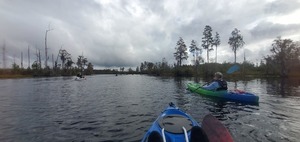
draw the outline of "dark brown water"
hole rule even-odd
[[[19,79],[8,79],[0,80],[0,141],[22,142],[27,141],[33,142],[60,141],[140,141],[145,132],[160,113],[166,107],[169,102],[173,102],[200,122],[206,114],[211,113],[219,119],[230,131],[235,141],[249,142],[256,141],[291,141],[295,142],[300,140],[300,86],[298,80],[291,81],[277,80],[255,79],[244,81],[233,82],[229,81],[229,88],[237,87],[239,89],[248,91],[258,95],[260,98],[260,102],[258,106],[222,101],[204,97],[190,92],[186,88],[186,84],[195,80],[192,78],[163,78],[138,75],[99,75],[95,76],[88,76],[86,81],[74,81],[74,77],[70,77]]]

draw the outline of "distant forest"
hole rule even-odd
[[[70,54],[65,50],[60,48],[57,58],[54,62],[52,67],[47,66],[44,68],[42,68],[41,56],[39,51],[36,55],[36,59],[31,65],[31,67],[24,68],[21,61],[21,67],[17,64],[15,62],[12,64],[12,68],[10,68],[0,69],[0,78],[12,78],[27,77],[34,76],[32,77],[37,77],[64,76],[73,76],[79,74],[89,75],[93,74],[93,67],[92,63],[88,62],[87,57],[86,59],[83,55],[79,55],[76,62],[73,61]],[[58,63],[58,59],[60,59],[62,63]],[[77,66],[72,66],[75,64]]]
[[[197,41],[193,40],[188,48],[181,36],[176,44],[175,51],[173,54],[175,59],[178,62],[170,64],[163,57],[161,62],[144,61],[134,69],[130,68],[126,69],[124,67],[120,67],[120,69],[114,69],[94,70],[92,64],[82,55],[78,57],[76,62],[72,61],[71,56],[66,50],[60,49],[57,58],[54,63],[52,68],[48,66],[42,69],[40,52],[36,53],[36,59],[31,66],[25,69],[21,62],[21,67],[15,63],[12,64],[12,68],[8,69],[0,69],[0,78],[8,78],[30,76],[38,77],[41,76],[70,76],[78,74],[88,75],[95,74],[146,74],[158,76],[172,76],[179,77],[183,76],[188,77],[208,77],[213,76],[214,72],[219,71],[229,76],[239,76],[246,77],[244,76],[263,77],[300,77],[299,68],[300,70],[300,41],[294,41],[290,39],[283,39],[279,37],[274,40],[271,46],[271,55],[266,56],[261,59],[260,64],[257,64],[247,61],[245,57],[243,63],[236,63],[236,54],[245,44],[243,37],[238,29],[234,28],[228,41],[229,46],[232,50],[234,55],[234,62],[232,63],[227,62],[217,63],[218,52],[217,48],[221,42],[220,37],[218,32],[215,32],[213,37],[212,28],[208,25],[206,25],[203,32],[202,43],[200,47],[197,46]],[[227,70],[234,65],[239,65],[239,70],[231,74],[226,74]],[[189,59],[192,61],[194,65],[186,65],[182,64],[183,61]],[[209,59],[209,53],[215,51],[216,59]],[[202,56],[203,49],[207,53],[206,62]],[[188,52],[193,54],[192,60],[188,56]],[[61,64],[58,64],[58,59],[61,59]],[[248,55],[244,52],[244,56]]]
[[[201,47],[198,47],[195,40],[192,40],[188,50],[187,46],[182,38],[180,37],[176,45],[175,49],[174,56],[177,62],[173,65],[169,65],[164,57],[161,62],[155,63],[146,61],[142,62],[140,66],[136,68],[136,72],[144,74],[149,74],[163,76],[165,75],[170,76],[197,76],[208,77],[212,76],[214,72],[218,71],[226,73],[229,68],[234,65],[238,65],[241,69],[236,72],[232,75],[238,76],[269,77],[300,77],[300,42],[289,39],[282,39],[281,37],[277,37],[273,42],[270,50],[272,54],[266,56],[261,59],[260,64],[255,64],[246,60],[246,53],[244,53],[244,60],[241,64],[236,62],[236,54],[240,48],[244,46],[243,36],[241,35],[239,30],[235,28],[232,32],[229,38],[228,42],[229,46],[232,50],[234,55],[234,63],[230,63],[224,62],[221,64],[217,62],[217,48],[221,41],[218,32],[216,32],[214,38],[213,36],[211,27],[207,25],[204,29]],[[182,65],[182,61],[188,59],[188,51],[192,53],[193,57],[192,61],[194,65]],[[210,63],[209,52],[213,51],[215,49],[216,58],[214,63]],[[203,50],[206,50],[207,54],[206,61],[208,62],[204,62],[204,58],[201,56]],[[127,72],[133,72],[131,68]]]

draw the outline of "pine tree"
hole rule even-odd
[[[204,29],[203,35],[204,37],[202,39],[202,44],[203,50],[204,48],[207,52],[207,61],[209,64],[209,52],[213,50],[212,45],[213,47],[213,41],[212,32],[212,28],[208,25],[206,25]]]
[[[236,28],[232,31],[231,35],[232,35],[229,39],[228,43],[232,49],[232,50],[234,53],[235,58],[234,63],[236,63],[236,52],[238,49],[243,47],[245,43],[243,40],[243,39],[242,35],[241,35],[239,30]]]
[[[182,64],[182,60],[187,60],[188,57],[187,48],[185,44],[183,39],[180,37],[178,42],[177,43],[176,48],[175,46],[176,53],[175,51],[174,56],[177,61],[177,65],[181,66]]]
[[[216,57],[215,62],[217,62],[217,47],[219,46],[221,41],[220,42],[220,37],[218,32],[216,32],[216,34],[213,40],[213,44],[216,48],[216,56],[215,54]]]
[[[191,43],[190,48],[189,46],[190,49],[189,50],[192,54],[193,52],[194,60],[194,61],[196,65],[198,58],[199,60],[198,56],[200,52],[200,55],[202,51],[201,48],[197,47],[197,44],[195,40],[192,40]]]

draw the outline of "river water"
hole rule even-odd
[[[123,142],[140,141],[147,130],[160,113],[166,108],[169,102],[172,102],[192,116],[195,119],[200,123],[206,114],[210,113],[217,117],[229,130],[236,142],[243,142],[262,141],[295,142],[300,140],[300,85],[299,80],[290,81],[271,79],[249,79],[245,81],[228,81],[229,88],[236,88],[254,93],[260,97],[259,105],[242,104],[234,102],[226,102],[205,97],[192,93],[186,89],[189,82],[194,82],[195,78],[167,78],[139,75],[96,75],[92,76],[88,76],[86,81],[75,81],[73,77],[34,78],[20,79],[0,79],[0,142],[20,142],[75,141],[97,141],[103,142],[118,141]],[[195,81],[202,83],[204,81],[200,79]]]

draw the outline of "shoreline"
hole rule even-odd
[[[281,78],[280,76],[268,75],[255,75],[251,74],[243,75],[238,74],[234,75],[229,75],[225,78],[230,79],[237,79],[254,78]],[[28,78],[32,78],[49,77],[59,77],[57,76],[36,76],[32,75],[12,74],[0,74],[0,79],[11,79]],[[131,75],[135,74],[142,75],[147,75],[161,77],[172,77],[177,78],[175,77],[180,77],[180,76],[164,75],[155,75],[149,74],[133,73],[134,74],[130,73],[131,74],[122,73],[122,75]],[[290,79],[299,79],[300,77],[300,76],[294,75],[292,76],[285,77],[283,78]],[[181,76],[182,77],[194,77],[198,78],[199,77],[201,78],[201,76]],[[106,74],[108,73],[104,73],[100,74],[91,74],[94,75],[99,75]],[[115,73],[111,73],[109,74],[115,75]],[[70,76],[72,76],[71,74]]]
[[[0,74],[0,79],[11,79],[26,78],[35,78],[31,75],[27,75],[15,74]]]

